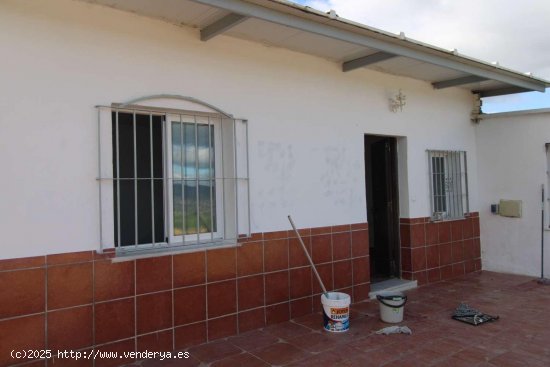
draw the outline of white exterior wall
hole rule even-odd
[[[550,143],[550,113],[540,114],[505,114],[482,120],[477,128],[480,222],[482,238],[481,242],[483,266],[485,270],[522,274],[535,276],[540,275],[541,237],[541,185],[544,183],[548,194],[547,159],[544,143]],[[523,200],[522,218],[508,218],[490,214],[490,204],[498,204],[500,199]],[[545,262],[547,266],[547,273],[550,272],[550,232],[546,231],[545,236],[546,247]],[[548,226],[548,210],[545,216]]]
[[[470,186],[470,210],[477,211],[477,177],[475,127],[469,120],[472,98],[469,92],[455,88],[435,91],[429,83],[365,70],[343,73],[339,64],[311,56],[222,36],[201,43],[197,29],[178,27],[164,22],[104,7],[66,0],[47,1],[5,0],[0,3],[0,164],[2,168],[0,222],[3,243],[0,259],[99,248],[97,162],[97,116],[94,106],[126,101],[140,96],[165,93],[193,96],[249,121],[252,232],[288,229],[287,215],[291,213],[300,228],[366,221],[363,134],[368,133],[407,137],[406,150],[408,181],[402,191],[401,217],[422,217],[430,215],[428,169],[425,149],[458,149],[467,151]],[[400,89],[407,95],[407,104],[401,113],[391,113],[387,100]]]

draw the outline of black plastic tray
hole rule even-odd
[[[456,316],[452,316],[453,319],[462,322],[475,326],[477,326],[485,324],[489,322],[493,322],[499,319],[499,316],[493,316],[485,314],[476,314],[478,315]]]

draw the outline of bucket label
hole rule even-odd
[[[331,319],[336,320],[343,320],[348,318],[349,310],[347,307],[345,308],[330,308],[331,315]]]
[[[349,330],[349,307],[330,307],[324,306],[323,311],[324,327],[327,331],[336,332],[343,332]]]

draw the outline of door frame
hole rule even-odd
[[[374,212],[369,212],[369,208],[373,211],[374,204],[368,202],[370,196],[372,201],[372,174],[367,171],[373,167],[372,162],[367,162],[367,156],[372,160],[372,155],[366,151],[374,144],[381,141],[386,141],[388,151],[388,155],[384,156],[385,161],[389,161],[389,166],[386,170],[387,182],[390,182],[389,186],[387,203],[389,204],[388,211],[389,215],[386,219],[387,237],[389,245],[388,250],[390,273],[389,277],[396,277],[401,278],[402,274],[401,258],[399,196],[399,189],[398,140],[399,137],[374,134],[364,134],[365,172],[365,183],[367,206],[367,216],[369,224],[369,240],[373,240],[376,230],[373,218]]]

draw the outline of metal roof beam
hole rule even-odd
[[[543,92],[545,88],[545,84],[539,81],[516,77],[505,72],[500,72],[489,67],[483,67],[476,65],[472,65],[473,61],[459,60],[452,55],[436,50],[429,52],[429,48],[412,47],[402,40],[395,40],[391,42],[326,24],[331,21],[318,22],[282,12],[249,2],[241,0],[191,0],[194,2],[223,9],[235,13],[315,34],[369,48],[376,49],[380,51],[406,57],[473,75],[476,75],[508,84],[532,90]]]
[[[233,27],[237,25],[247,19],[248,17],[235,13],[231,13],[209,25],[200,30],[200,37],[201,41],[207,41],[212,38],[218,35],[223,33]]]
[[[462,77],[454,79],[443,81],[432,83],[434,89],[442,89],[457,86],[490,80],[487,78],[474,75],[470,76]]]
[[[519,87],[504,87],[506,88],[501,88],[497,89],[482,91],[476,91],[472,92],[475,94],[479,94],[480,97],[491,97],[511,94],[527,92],[531,92],[533,90]]]
[[[366,66],[383,61],[396,57],[397,55],[392,54],[384,52],[378,52],[367,56],[344,62],[341,69],[345,72],[349,71]]]

